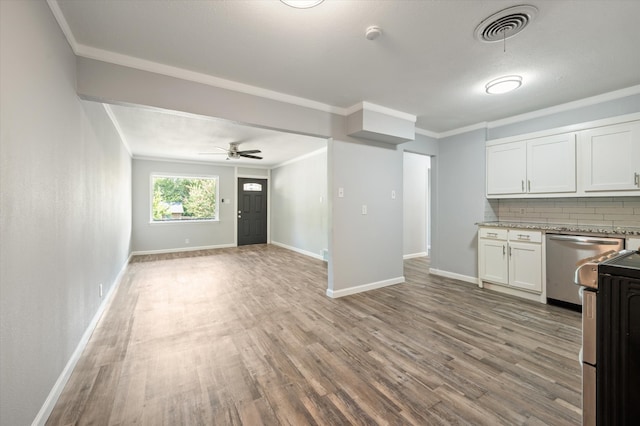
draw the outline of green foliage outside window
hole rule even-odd
[[[152,217],[154,221],[217,220],[216,194],[217,190],[217,178],[198,178],[153,176]]]

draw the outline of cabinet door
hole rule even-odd
[[[480,279],[496,283],[508,284],[507,242],[506,241],[479,239],[479,273]]]
[[[514,287],[537,292],[542,292],[542,266],[541,245],[537,244],[509,242],[509,284]]]
[[[527,142],[527,192],[532,193],[567,193],[576,192],[576,156],[575,133],[555,135],[531,140]]]
[[[581,166],[583,167],[582,178],[585,192],[628,190],[640,190],[640,122],[634,122],[603,127],[581,132],[580,137],[582,156]]]
[[[510,143],[486,147],[487,186],[487,195],[508,194],[519,194],[525,192],[526,168],[526,141],[519,141]]]

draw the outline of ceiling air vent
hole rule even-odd
[[[479,41],[486,42],[498,42],[514,36],[524,29],[535,17],[538,11],[536,7],[529,5],[520,5],[505,9],[494,14],[483,20],[478,26],[475,31],[475,36]]]

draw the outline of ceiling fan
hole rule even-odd
[[[256,149],[250,150],[239,150],[240,142],[231,142],[228,149],[218,147],[214,147],[222,152],[203,152],[199,154],[206,155],[214,155],[227,154],[227,160],[234,159],[238,159],[242,157],[247,158],[260,160],[264,158],[253,154],[261,153],[261,151]]]

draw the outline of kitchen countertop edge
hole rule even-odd
[[[475,225],[483,227],[494,227],[539,230],[548,233],[582,233],[625,237],[640,236],[640,227],[617,227],[595,226],[564,224],[540,223],[516,222],[479,222]]]

